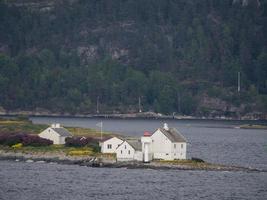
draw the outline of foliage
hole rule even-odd
[[[67,153],[67,155],[74,156],[83,156],[92,155],[93,153],[94,152],[90,149],[86,149],[88,150],[72,150]]]
[[[33,135],[26,135],[23,137],[22,144],[25,146],[48,146],[53,144],[53,142],[52,141],[47,139],[41,138],[39,136]]]
[[[65,146],[72,147],[84,147],[84,146],[92,144],[97,143],[95,139],[88,137],[68,137],[70,138],[66,138],[65,143],[66,141]]]
[[[12,145],[12,148],[16,149],[24,147],[23,146],[23,144],[21,143],[17,143],[19,144]]]
[[[219,1],[215,0],[205,0],[201,1],[183,0],[176,1],[166,0],[147,0],[107,1],[54,1],[51,10],[38,10],[38,6],[32,8],[30,3],[25,6],[16,6],[8,1],[0,1],[0,48],[2,53],[0,57],[0,106],[7,110],[36,110],[40,108],[54,112],[83,113],[95,113],[97,102],[101,112],[138,112],[138,101],[140,97],[143,109],[165,113],[195,114],[198,109],[201,97],[207,94],[217,98],[226,98],[228,103],[240,106],[248,101],[261,103],[256,109],[266,111],[267,81],[267,56],[266,1],[262,1],[260,6],[256,5],[255,1],[251,1],[245,6],[232,0]],[[241,75],[241,96],[236,95],[237,75],[239,71]]]
[[[53,143],[52,141],[45,139],[35,135],[21,134],[1,134],[0,137],[0,144],[6,145],[8,146],[12,146],[16,145],[20,143],[24,146],[45,146],[52,145]]]

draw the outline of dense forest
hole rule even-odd
[[[151,111],[169,114],[175,113],[188,115],[209,116],[215,115],[234,116],[256,112],[267,113],[267,0],[125,0],[21,0],[0,0],[0,110],[46,110],[59,113],[95,113],[98,107],[100,113],[116,113],[138,112],[139,100],[143,111]],[[238,75],[240,71],[240,91],[238,91]]]

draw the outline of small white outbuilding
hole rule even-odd
[[[136,160],[137,161],[141,161],[143,160],[142,145],[140,140],[127,140],[120,144],[119,146],[116,150],[116,153],[117,161],[132,161]]]
[[[99,145],[101,148],[101,152],[104,153],[115,153],[116,150],[119,145],[123,143],[123,140],[119,139],[121,138],[116,137],[112,137],[112,138],[105,139],[104,141],[100,141],[99,144]]]
[[[65,140],[67,137],[71,137],[73,136],[68,130],[63,127],[59,126],[61,125],[57,123],[58,124],[53,124],[49,127],[43,131],[39,134],[39,137],[47,139],[53,141],[53,144],[65,144]]]

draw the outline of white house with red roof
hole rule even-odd
[[[157,159],[161,160],[165,160],[186,159],[186,154],[187,142],[183,135],[175,128],[169,128],[165,122],[163,128],[159,128],[151,134],[149,132],[145,132],[141,139],[129,140],[124,140],[114,137],[104,141],[101,145],[101,153],[116,153],[117,161],[130,161],[134,160],[146,162]]]

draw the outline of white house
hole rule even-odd
[[[117,161],[132,161],[134,160],[139,161],[143,161],[142,145],[140,140],[127,140],[120,144],[119,146],[116,150],[116,153]]]
[[[101,147],[101,152],[104,153],[115,153],[116,150],[118,146],[122,143],[123,143],[123,139],[122,141],[121,139],[117,137],[113,137],[108,139],[107,139],[103,141],[99,142],[99,146]]]
[[[169,128],[167,124],[165,123],[163,128],[160,128],[155,131],[150,137],[151,139],[151,143],[147,145],[148,147],[148,153],[151,153],[153,159],[173,160],[176,159],[186,159],[186,140],[184,137],[177,129],[173,128]]]
[[[163,128],[159,128],[152,134],[145,132],[144,136],[139,140],[135,139],[122,141],[124,140],[115,137],[111,138],[100,143],[102,153],[116,153],[117,161],[130,161],[135,160],[139,161],[148,162],[154,159],[170,160],[179,159],[186,159],[186,144],[187,146],[186,140],[183,135],[174,128],[169,128],[167,124],[165,123]]]
[[[48,139],[54,142],[52,143],[54,144],[65,144],[65,139],[68,137],[72,137],[73,135],[66,129],[60,126],[60,124],[52,124],[52,125],[40,133],[39,136],[42,138]]]

